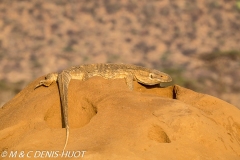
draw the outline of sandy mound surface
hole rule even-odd
[[[58,89],[56,83],[47,88],[42,86],[34,91],[34,87],[43,76],[32,83],[23,90],[14,98],[0,109],[0,159],[6,155],[7,159],[14,156],[19,157],[22,159],[39,158],[43,157],[48,158],[61,159],[72,156],[84,159],[117,159],[121,160],[160,159],[240,159],[240,110],[224,101],[208,95],[197,93],[179,86],[172,86],[165,88],[161,88],[145,87],[135,82],[134,85],[134,91],[129,91],[123,79],[112,80],[108,80],[98,77],[94,77],[84,82],[72,80],[69,87],[69,113],[70,133],[69,142],[64,153],[62,151],[65,141],[66,132],[62,125],[62,119]]]

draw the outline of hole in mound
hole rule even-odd
[[[77,100],[73,100],[75,101],[69,100],[68,113],[69,128],[79,128],[84,126],[89,123],[92,118],[97,114],[97,108],[90,102],[86,99]],[[49,108],[44,117],[44,119],[50,128],[65,128],[65,126],[63,112],[60,106],[56,105],[54,105]]]
[[[148,137],[152,140],[156,141],[160,143],[171,143],[171,142],[168,136],[165,132],[161,127],[157,125],[153,125],[149,130],[148,133]]]

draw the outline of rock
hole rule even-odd
[[[68,145],[62,156],[62,150],[65,142],[66,134],[66,130],[62,126],[62,120],[59,95],[56,83],[48,87],[41,87],[35,90],[34,87],[43,76],[30,84],[11,100],[0,109],[0,156],[4,153],[8,153],[6,157],[13,156],[13,151],[17,151],[16,157],[20,155],[21,151],[25,154],[22,159],[36,158],[49,157],[60,159],[65,156],[72,156],[67,153],[75,153],[75,156],[84,156],[84,159],[123,159],[127,160],[156,159],[240,159],[240,110],[228,103],[214,97],[192,91],[177,85],[164,88],[152,87],[146,87],[134,82],[134,91],[130,91],[127,87],[123,79],[108,80],[98,77],[94,77],[84,82],[72,80],[69,87],[69,113],[70,133]]]

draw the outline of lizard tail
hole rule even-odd
[[[64,151],[67,145],[69,137],[69,128],[70,127],[66,126],[66,139],[65,144],[63,150]]]
[[[58,79],[58,84],[60,95],[62,110],[63,112],[64,122],[66,130],[66,139],[65,144],[63,150],[64,151],[66,147],[68,142],[69,132],[68,115],[68,86],[71,79],[71,77],[68,72],[63,71],[63,72],[59,74]]]

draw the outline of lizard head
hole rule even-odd
[[[162,82],[171,82],[172,80],[172,79],[168,74],[161,72],[157,70],[152,70],[148,71],[138,71],[134,73],[135,77],[139,83],[145,84],[147,85],[151,85],[160,84]]]

